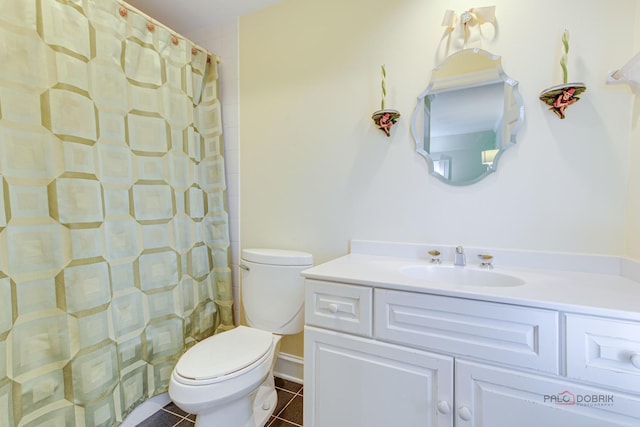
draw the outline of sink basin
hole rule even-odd
[[[465,286],[492,287],[511,287],[524,285],[526,283],[521,279],[511,275],[484,270],[477,270],[464,267],[454,267],[430,265],[415,265],[402,267],[399,271],[404,275],[433,282]]]

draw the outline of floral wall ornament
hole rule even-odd
[[[468,47],[481,47],[482,43],[482,25],[489,23],[496,27],[495,6],[488,6],[486,7],[472,8],[462,13],[458,16],[453,10],[446,10],[443,19],[442,26],[446,27],[445,36],[448,40],[448,45],[455,50],[459,50]]]
[[[386,69],[384,63],[381,67],[381,72],[382,76],[381,85],[382,96],[381,101],[381,109],[373,113],[372,118],[377,127],[385,133],[389,138],[391,127],[395,124],[401,115],[397,110],[391,109],[385,109],[386,85],[385,81],[386,77]]]
[[[544,90],[540,94],[539,99],[549,106],[549,110],[554,112],[560,119],[564,119],[566,108],[580,100],[579,95],[587,90],[585,84],[580,82],[568,83],[568,75],[567,64],[569,48],[569,32],[565,30],[562,37],[563,53],[560,63],[563,73],[563,84],[550,87]]]

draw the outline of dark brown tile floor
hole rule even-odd
[[[303,424],[303,385],[290,381],[275,377],[275,381],[278,398],[278,402],[273,414],[265,427],[301,427]],[[138,425],[137,427],[193,427],[195,423],[195,416],[184,412],[171,402],[162,409],[157,412]]]

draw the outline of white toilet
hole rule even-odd
[[[242,300],[247,321],[251,327],[242,326],[210,337],[193,346],[180,358],[173,370],[169,386],[169,396],[177,406],[189,413],[196,414],[196,427],[261,427],[265,425],[276,406],[277,398],[273,376],[273,369],[277,357],[281,335],[295,334],[303,331],[304,319],[304,281],[300,274],[302,270],[312,267],[312,255],[304,252],[274,249],[244,249],[242,253]]]

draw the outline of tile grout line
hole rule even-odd
[[[191,424],[195,424],[192,422],[186,417],[182,417],[177,423],[172,426],[174,427],[178,426],[186,420],[190,422]]]
[[[279,389],[286,392],[292,395],[292,396],[288,401],[282,408],[278,413],[273,415],[274,417],[278,417],[291,403],[293,400],[297,395],[297,393],[294,393],[288,390],[283,389]]]
[[[293,422],[284,418],[279,417],[285,410],[293,401],[297,396],[303,396],[300,394],[303,389],[303,386],[296,392],[279,387],[276,386],[276,390],[284,391],[292,395],[292,396],[279,412],[271,416],[275,419],[266,425],[266,427],[273,425],[273,421],[276,419],[286,422],[294,426],[299,427],[303,427]]]
[[[177,413],[172,411],[165,408],[161,408],[161,410],[168,413],[176,416],[182,418],[187,418],[185,417],[189,415],[186,415],[179,414]]]
[[[176,422],[173,426],[174,427],[186,420],[192,423],[192,424],[196,424],[193,421],[188,418],[189,414],[185,415],[178,414],[169,410],[168,410],[163,407],[161,410],[172,415],[176,416],[180,418],[180,420]]]
[[[274,420],[278,420],[283,421],[292,426],[297,427],[304,427],[290,420],[276,416],[274,416]],[[272,422],[270,425],[271,425],[274,423]]]

